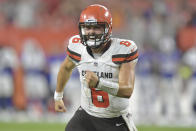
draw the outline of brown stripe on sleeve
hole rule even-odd
[[[120,64],[129,62],[137,58],[138,58],[138,52],[136,49],[136,51],[129,54],[123,54],[113,55],[112,57],[112,61],[117,64]]]
[[[81,59],[81,55],[77,53],[72,51],[71,51],[68,47],[66,52],[69,56],[71,58],[77,62],[79,62]]]

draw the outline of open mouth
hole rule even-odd
[[[102,34],[98,34],[96,35],[90,35],[86,38],[89,40],[100,40],[102,36]]]
[[[89,36],[89,40],[95,40],[95,36],[91,35],[93,36]]]

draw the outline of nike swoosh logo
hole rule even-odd
[[[116,126],[120,126],[124,124],[125,123],[116,123]]]

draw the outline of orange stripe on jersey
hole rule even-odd
[[[126,59],[126,60],[131,61],[137,58],[138,57],[138,53],[137,51],[134,55],[127,58]]]
[[[123,54],[113,55],[112,57],[112,61],[117,64],[126,63],[131,61],[137,58],[138,56],[138,54],[137,49],[136,51],[129,54]]]
[[[126,60],[126,58],[112,58],[112,61],[122,61]]]
[[[67,54],[73,59],[78,62],[81,60],[81,55],[72,51],[68,48],[67,49]]]

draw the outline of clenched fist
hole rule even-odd
[[[65,108],[63,100],[55,100],[55,111],[60,112],[66,112],[66,108]]]
[[[86,83],[89,85],[89,88],[95,88],[97,86],[98,80],[99,80],[97,75],[93,72],[90,71],[86,71],[85,78]]]

